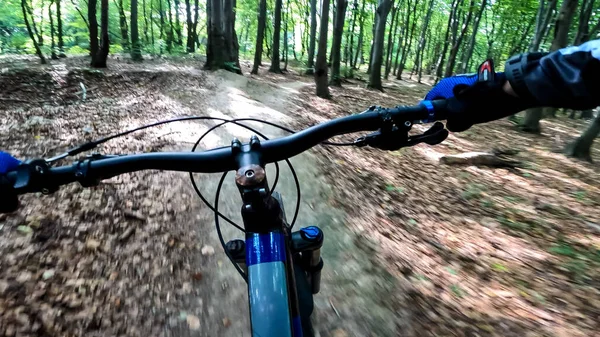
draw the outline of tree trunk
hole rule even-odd
[[[37,26],[35,23],[35,15],[33,11],[33,2],[30,0],[30,3],[27,4],[27,8],[29,11],[29,15],[31,18],[31,26],[33,27],[33,31],[37,37],[40,47],[44,45],[44,15],[40,15],[40,28],[38,31]],[[41,3],[41,7],[44,8],[44,0],[42,0]]]
[[[446,30],[445,37],[443,41],[443,46],[442,51],[439,57],[436,68],[437,68],[436,73],[436,81],[442,77],[446,54],[448,49],[448,45],[452,42],[449,40],[451,27],[453,22],[454,16],[456,15],[456,11],[458,0],[453,0],[452,2],[450,15],[449,16]]]
[[[358,37],[356,53],[354,59],[354,63],[353,67],[354,69],[358,69],[357,65],[358,61],[359,55],[362,55],[362,51],[364,34],[364,12],[366,1],[367,0],[363,0],[362,3],[362,7],[359,16],[359,35]]]
[[[412,10],[412,23],[409,28],[408,24],[405,33],[404,48],[397,73],[397,79],[400,80],[405,67],[406,62],[409,54],[412,48],[412,43],[417,22],[417,9],[418,1],[415,1]],[[411,13],[409,12],[407,18],[407,22],[410,22]],[[410,11],[410,5],[408,9]]]
[[[88,30],[89,32],[89,28],[90,28],[88,20],[87,21],[85,14],[84,16],[81,10],[74,1],[75,0],[71,0],[71,2],[73,5],[73,6],[77,12],[84,23],[85,23],[86,27]]]
[[[191,7],[190,0],[185,0],[186,16],[187,37],[186,44],[186,52],[191,53],[195,52],[195,39],[193,29],[193,23]]]
[[[310,0],[310,31],[309,40],[308,55],[308,59],[307,64],[308,72],[313,72],[316,41],[317,22],[317,18],[316,14],[317,10],[317,0]]]
[[[453,76],[454,68],[458,51],[462,43],[465,34],[469,26],[472,17],[474,2],[474,0],[471,0],[468,10],[467,18],[463,21],[463,26],[459,34],[453,40],[454,43],[450,51],[450,55],[449,55],[447,64],[445,72],[445,77]],[[458,23],[458,15],[455,15],[455,19]],[[454,36],[457,32],[455,29],[453,33]],[[456,27],[459,25],[457,24]]]
[[[545,4],[546,0],[540,0],[540,5],[538,13],[538,19],[536,23],[536,30],[529,49],[534,52],[538,51],[542,42],[548,31],[550,26],[550,21],[557,6],[558,0],[551,0],[546,9]]]
[[[238,74],[242,74],[242,73],[239,61],[239,45],[237,35],[235,29],[235,17],[236,0],[223,0],[224,37],[225,43],[225,55],[226,61],[224,65],[225,69]]]
[[[555,26],[555,32],[554,39],[551,46],[550,51],[554,51],[558,50],[567,46],[568,42],[568,35],[575,12],[577,8],[578,2],[577,0],[564,0],[561,7]]]
[[[386,50],[385,63],[385,69],[384,76],[387,81],[390,72],[391,62],[391,56],[393,51],[394,43],[395,32],[399,24],[396,19],[398,10],[399,10],[399,6],[394,6],[392,9],[392,17],[390,26],[390,30],[388,34],[387,46]]]
[[[210,14],[209,27],[208,25],[209,33],[207,47],[207,60],[204,68],[213,70],[220,69],[224,69],[241,74],[241,69],[239,65],[239,47],[234,25],[235,25],[235,0],[210,0],[210,9],[206,11]]]
[[[399,57],[404,45],[404,38],[407,31],[407,21],[410,15],[410,7],[411,1],[409,0],[408,1],[406,13],[406,16],[400,8],[400,15],[399,20],[403,23],[398,38],[397,42],[398,46],[396,52],[394,63],[393,73],[396,77],[398,73],[397,71],[399,67]]]
[[[346,66],[350,65],[351,68],[355,67],[353,63],[354,55],[353,47],[354,41],[354,31],[356,23],[357,14],[358,8],[358,1],[354,0],[352,12],[351,24],[347,33],[346,44],[346,57],[345,55],[346,61]]]
[[[118,0],[118,2],[116,2],[117,8],[119,12],[119,23],[121,35],[121,42],[124,50],[129,51],[130,51],[129,40],[127,22],[127,20],[124,9],[123,0]]]
[[[197,47],[198,35],[198,30],[199,10],[199,0],[194,0],[194,18],[192,32],[193,30],[193,35],[194,53]]]
[[[372,40],[370,45],[369,54],[369,62],[367,70],[367,74],[371,74],[373,55],[374,51],[376,34],[376,30],[378,19],[377,10],[379,6],[375,7],[374,6],[373,17],[372,34]]]
[[[283,70],[287,72],[288,60],[288,54],[289,50],[288,39],[288,25],[289,13],[288,15],[289,9],[289,0],[287,0],[286,3],[286,9],[283,13],[282,18],[284,24],[283,27],[283,52],[284,66]]]
[[[575,11],[578,4],[578,0],[564,0],[562,4],[557,18],[555,24],[554,40],[553,40],[550,51],[554,51],[566,47],[568,40],[568,35]],[[523,131],[531,133],[540,133],[541,131],[540,120],[543,118],[544,114],[548,114],[552,115],[552,111],[556,109],[535,108],[527,110],[523,124],[521,127]]]
[[[100,44],[97,55],[94,59],[94,64],[93,62],[92,67],[99,68],[107,68],[107,59],[109,52],[109,12],[109,5],[108,0],[101,0],[101,35]]]
[[[425,50],[426,36],[433,11],[434,5],[434,0],[431,0],[428,7],[425,19],[421,28],[421,35],[419,39],[419,43],[417,48],[415,60],[414,62],[418,76],[418,82],[421,83],[421,69],[423,54]],[[483,0],[484,2],[487,0]]]
[[[258,74],[259,66],[261,65],[262,59],[263,47],[263,43],[266,21],[266,0],[259,0],[258,24],[257,31],[256,46],[255,51],[253,68],[250,74]]]
[[[154,22],[153,18],[154,8],[154,0],[150,0],[150,34],[152,49],[152,54],[155,54],[155,41]]]
[[[144,23],[143,31],[144,37],[144,43],[147,44],[149,40],[148,31],[148,21],[146,7],[146,0],[142,0],[142,4]],[[149,0],[151,1],[153,0]]]
[[[591,148],[595,139],[600,135],[600,114],[599,112],[594,120],[582,135],[573,142],[566,147],[565,152],[568,156],[571,156],[580,159],[586,160],[592,162],[591,153]]]
[[[170,0],[167,0],[168,18],[169,25],[169,29],[167,31],[167,42],[166,40],[167,48],[167,52],[171,53],[174,39],[174,32],[175,28],[174,27],[172,18],[173,18],[172,8]]]
[[[348,4],[348,0],[337,0],[336,12],[335,25],[333,32],[332,54],[331,56],[332,70],[330,82],[330,85],[337,86],[341,86],[340,65],[341,67],[341,45],[344,26],[345,17],[346,9]]]
[[[164,15],[165,17],[163,6],[163,0],[158,0],[159,4],[158,13],[159,11],[159,20],[160,26],[159,35],[159,39],[162,40],[165,34],[165,20]],[[161,42],[159,49],[159,53],[162,55],[163,50]]]
[[[383,58],[383,47],[385,35],[385,29],[386,21],[392,5],[392,0],[379,0],[377,11],[377,15],[378,17],[376,27],[376,31],[373,48],[373,57],[370,61],[371,65],[371,72],[369,78],[368,87],[383,91],[381,76],[381,70]]]
[[[92,66],[95,64],[95,60],[98,54],[99,43],[98,40],[98,24],[96,16],[97,0],[88,0],[88,17],[89,25],[90,47],[90,53],[92,60],[91,62]]]
[[[132,60],[137,61],[141,61],[143,60],[139,38],[138,21],[138,0],[131,0],[131,43],[132,41],[131,56]]]
[[[270,72],[281,73],[280,62],[281,59],[280,54],[280,46],[281,24],[282,4],[282,0],[275,0],[274,19],[273,41],[272,52],[271,65],[269,69]]]
[[[175,32],[177,36],[176,45],[181,46],[183,45],[182,34],[181,24],[179,15],[180,1],[181,0],[174,0],[175,10]]]
[[[51,59],[55,60],[59,58],[58,57],[56,53],[55,34],[54,22],[53,21],[52,6],[54,2],[55,1],[51,0],[48,6],[48,11],[50,28],[51,38]]]
[[[330,0],[323,0],[322,4],[321,23],[320,28],[318,48],[314,74],[316,86],[316,95],[323,98],[330,98],[331,96],[329,92],[328,83],[327,50],[327,41],[330,4]]]
[[[55,0],[56,6],[57,25],[58,49],[58,55],[61,59],[62,58],[66,57],[64,50],[63,29],[62,17],[61,0]]]
[[[466,73],[468,70],[468,64],[472,57],[475,45],[478,32],[479,25],[484,12],[487,5],[487,0],[482,0],[480,7],[474,22],[471,36],[466,48],[466,50],[461,60],[461,63],[459,73]]]
[[[580,11],[579,22],[577,34],[573,45],[579,45],[588,41],[590,37],[589,22],[594,6],[595,0],[584,0]]]

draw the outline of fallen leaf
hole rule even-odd
[[[193,315],[187,315],[186,319],[188,326],[191,330],[198,330],[200,327],[200,322],[198,317]]]
[[[51,278],[55,275],[55,271],[52,269],[48,269],[50,270],[46,270],[42,275],[43,280],[47,280]]]
[[[214,255],[215,251],[214,247],[207,245],[205,246],[203,246],[201,250],[201,254],[205,256],[210,256]]]
[[[100,248],[101,243],[99,241],[92,239],[88,239],[85,244],[86,248],[92,250],[96,250],[99,246]]]
[[[26,235],[31,234],[33,230],[32,229],[31,227],[23,225],[21,225],[17,227],[17,231],[22,234]]]

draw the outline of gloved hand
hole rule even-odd
[[[453,132],[460,132],[466,130],[475,124],[488,122],[506,117],[533,106],[533,102],[518,97],[505,91],[506,75],[502,72],[495,73],[492,60],[486,60],[479,68],[478,74],[459,75],[443,79],[426,95],[425,100],[447,99],[448,107],[447,129]]]
[[[8,180],[5,175],[6,173],[11,171],[15,169],[20,163],[20,161],[16,159],[9,154],[5,152],[0,151],[0,213],[7,213],[14,212],[18,207],[18,197],[12,185]]]

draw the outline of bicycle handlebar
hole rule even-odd
[[[78,181],[84,186],[95,186],[100,180],[135,171],[152,169],[204,173],[212,173],[228,171],[237,169],[234,150],[230,146],[197,153],[171,152],[146,153],[120,156],[94,156],[69,166],[49,167],[44,160],[35,160],[19,166],[15,171],[9,172],[6,176],[17,194],[36,192],[50,193],[56,190],[59,186]],[[372,107],[364,113],[339,118],[310,127],[296,133],[276,139],[260,142],[260,158],[266,164],[283,160],[299,154],[334,136],[356,132],[377,130],[387,123],[402,124],[406,122],[442,120],[446,119],[446,100],[427,101],[415,106],[385,109]],[[250,144],[243,144],[242,151],[250,150]]]

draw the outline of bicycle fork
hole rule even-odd
[[[316,294],[320,291],[321,271],[323,267],[323,261],[321,257],[320,250],[323,244],[324,238],[322,230],[316,226],[309,226],[292,233],[288,237],[291,241],[291,249],[296,261],[299,261],[301,267],[306,274],[311,290],[312,294]],[[233,258],[234,262],[238,264],[247,273],[245,241],[240,239],[230,240],[226,245],[226,248]]]

